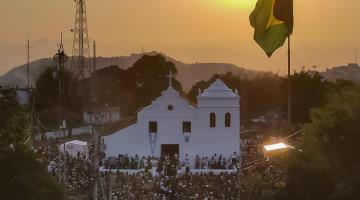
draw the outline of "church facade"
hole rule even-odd
[[[120,154],[127,154],[130,156],[153,156],[158,157],[166,155],[178,154],[182,161],[187,153],[189,159],[194,159],[196,155],[203,156],[222,155],[227,157],[236,152],[239,156],[240,150],[240,109],[238,92],[230,89],[218,78],[210,87],[199,93],[197,97],[197,107],[192,105],[180,96],[178,92],[170,85],[166,90],[162,92],[162,95],[154,100],[152,104],[142,109],[137,115],[137,122],[127,127],[108,135],[102,137],[105,145],[105,153],[106,157],[116,157]]]

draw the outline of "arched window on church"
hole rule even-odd
[[[226,113],[225,116],[225,127],[231,127],[231,114],[230,113]]]
[[[216,127],[216,117],[215,113],[210,113],[210,126],[211,128]]]

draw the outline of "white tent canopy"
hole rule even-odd
[[[59,145],[59,152],[64,153],[64,145],[65,145],[65,151],[69,154],[67,155],[73,156],[77,156],[78,152],[79,153],[88,157],[88,149],[87,142],[76,140],[72,140],[74,141],[65,142],[67,143]]]

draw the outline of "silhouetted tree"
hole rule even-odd
[[[360,150],[360,131],[359,127],[360,115],[360,88],[350,88],[329,95],[327,104],[321,107],[314,109],[311,113],[311,123],[304,126],[304,134],[301,144],[298,148],[303,149],[302,153],[295,151],[288,156],[288,166],[289,184],[287,188],[288,192],[285,199],[321,199],[334,199],[338,200],[345,199],[354,200],[360,198],[360,192],[358,189],[360,185],[360,158],[357,154]]]
[[[25,111],[16,101],[15,96],[16,94],[14,90],[2,90],[0,93],[0,149],[0,199],[4,200],[23,199],[35,200],[42,199],[52,199],[59,200],[64,199],[64,192],[63,188],[56,184],[54,179],[47,173],[47,169],[44,164],[37,160],[35,153],[30,150],[24,143],[28,136],[27,129],[29,125],[29,119]]]
[[[59,78],[57,74],[52,67],[46,67],[44,71],[40,75],[36,81],[36,106],[37,110],[47,109],[47,110],[55,108],[59,106]],[[78,87],[79,87],[77,79],[74,76],[69,70],[63,69],[63,79],[65,84],[63,94],[66,96],[65,101],[66,108],[73,111],[81,110],[83,102],[82,103],[81,96],[78,91]]]
[[[252,79],[242,77],[238,75],[233,75],[230,71],[229,73],[220,75],[218,74],[215,75],[207,81],[200,81],[195,84],[187,94],[187,98],[191,101],[195,103],[199,88],[203,91],[203,90],[207,88],[218,78],[219,78],[229,87],[233,89],[238,89],[239,93],[241,97],[240,104],[240,108],[241,118],[242,122],[246,122],[253,118],[270,111],[274,111],[281,112],[283,101],[283,94],[281,88],[281,84],[282,78],[276,75],[269,73],[265,73],[258,76]]]
[[[312,74],[308,71],[303,70],[295,73],[291,77],[291,87],[292,91],[291,95],[292,111],[292,123],[300,123],[309,122],[310,118],[310,113],[311,109],[324,105],[326,102],[326,97],[331,91],[333,84],[329,82],[323,77],[318,73]],[[286,94],[287,90],[287,78],[283,81],[284,94]],[[287,97],[286,95],[282,96]]]
[[[94,106],[120,106],[121,113],[123,116],[132,115],[141,107],[149,105],[156,97],[160,96],[161,92],[167,88],[169,83],[168,74],[169,76],[170,70],[175,76],[177,72],[175,65],[171,62],[166,61],[165,57],[158,54],[153,56],[149,55],[145,55],[136,62],[129,68],[125,70],[114,66],[107,67],[96,71],[93,75],[92,80],[96,84],[93,84],[95,99]],[[173,87],[182,94],[184,93],[180,82],[173,78]],[[87,78],[85,85],[89,85],[91,80]]]

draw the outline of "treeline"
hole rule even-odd
[[[209,81],[201,81],[195,84],[189,92],[187,96],[190,101],[196,102],[196,98],[199,89],[203,90],[207,88],[215,79],[220,78],[232,89],[238,89],[241,98],[240,103],[241,121],[247,123],[251,119],[270,112],[275,112],[283,118],[286,118],[287,112],[287,102],[288,78],[277,75],[278,74],[268,73],[264,73],[250,79],[246,77],[237,76],[231,73],[214,75]],[[291,102],[292,114],[292,121],[295,123],[305,123],[310,121],[310,113],[311,109],[324,105],[327,101],[327,96],[332,93],[336,92],[348,87],[353,87],[354,83],[344,80],[338,80],[335,82],[330,82],[326,80],[318,73],[313,74],[308,71],[302,70],[299,72],[295,72],[291,77],[291,94],[292,98]]]
[[[82,112],[97,107],[111,106],[120,108],[120,114],[124,117],[134,115],[140,108],[148,105],[168,87],[168,76],[170,72],[176,76],[177,70],[175,66],[172,62],[168,62],[163,56],[159,55],[150,56],[146,54],[129,68],[125,70],[115,66],[111,66],[95,71],[92,76],[80,81],[69,71],[65,69],[63,75],[66,89],[62,91],[65,101],[65,107],[67,119],[71,126],[77,126],[82,124]],[[54,69],[48,66],[36,81],[36,110],[40,111],[40,118],[47,119],[45,123],[51,127],[56,127],[59,119],[60,100],[59,99],[59,81],[54,74]],[[180,82],[174,79],[172,84],[174,88],[184,94],[182,87]]]
[[[127,116],[134,115],[140,108],[148,105],[166,89],[169,81],[167,76],[171,70],[176,76],[177,70],[174,64],[167,61],[162,55],[145,55],[126,70],[120,68],[116,66],[112,66],[98,70],[90,77],[80,82],[75,79],[70,72],[65,72],[65,78],[66,86],[71,89],[65,91],[66,95],[66,107],[72,113],[80,113],[90,107],[97,106],[97,107],[110,106],[119,107],[122,116]],[[249,123],[251,119],[270,112],[274,112],[284,119],[286,118],[287,102],[287,78],[276,74],[270,73],[259,73],[257,77],[250,78],[230,73],[224,74],[216,74],[210,79],[197,82],[187,94],[183,91],[181,83],[175,79],[172,86],[177,90],[191,102],[196,103],[196,98],[199,88],[203,90],[207,88],[216,78],[220,78],[232,89],[238,89],[241,97],[241,119],[243,124]],[[354,86],[353,82],[341,80],[334,82],[326,81],[322,76],[317,73],[313,74],[308,71],[303,70],[295,73],[291,76],[292,104],[292,118],[294,123],[305,123],[310,121],[310,110],[325,104],[327,102],[326,96],[334,91],[340,90],[344,88]],[[58,104],[58,81],[52,77],[53,69],[47,68],[37,80],[36,85],[38,96],[37,107],[41,110],[50,110],[56,108]],[[79,90],[81,84],[83,89]]]

